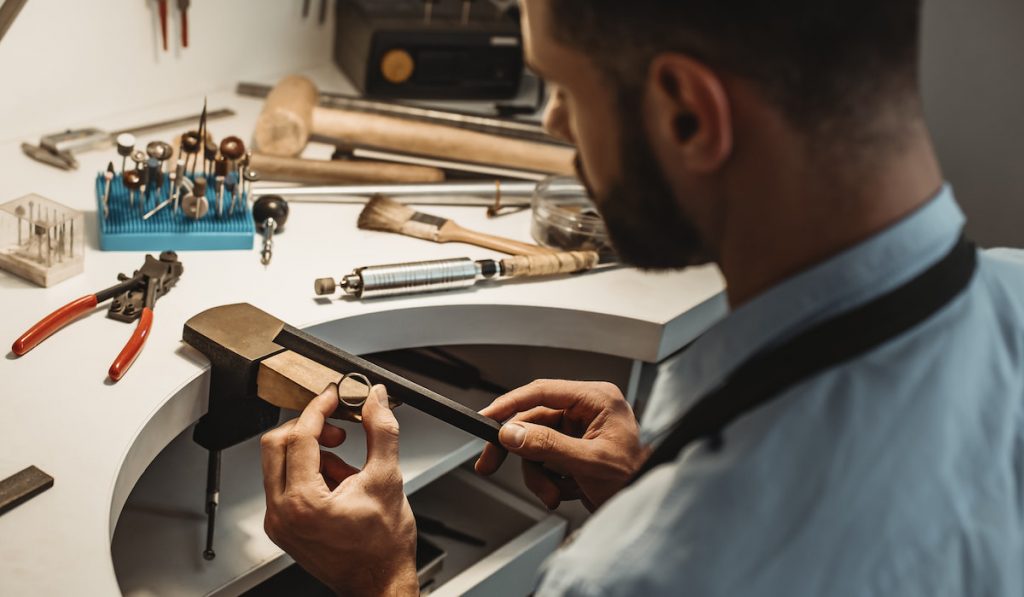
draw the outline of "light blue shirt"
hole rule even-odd
[[[925,323],[857,358],[799,384],[727,428],[720,453],[696,444],[605,504],[545,566],[538,595],[859,597],[1024,596],[1024,251],[982,251],[977,272],[966,291]],[[943,257],[958,239],[965,221],[948,186],[925,206],[875,237],[787,280],[732,312],[681,355],[663,365],[641,426],[646,441],[657,440],[684,411],[754,353],[903,284]]]

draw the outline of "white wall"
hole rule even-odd
[[[316,19],[320,0],[313,0],[310,19],[301,18],[302,0],[193,0],[189,16],[190,48],[181,50],[177,1],[169,0],[169,52],[162,51],[156,0],[29,0],[0,45],[0,140],[11,140],[71,126],[89,125],[93,119],[210,91],[233,88],[237,80],[271,77],[332,62],[334,0],[330,0],[327,24],[321,27]]]
[[[926,111],[947,178],[954,184],[957,196],[970,221],[968,232],[983,245],[1024,247],[1024,0],[925,0],[924,57],[923,79]]]
[[[0,142],[72,126],[83,126],[118,113],[215,90],[230,89],[240,79],[274,80],[279,75],[331,63],[333,19],[321,28],[315,19],[320,0],[311,0],[313,16],[301,19],[302,0],[194,0],[190,15],[190,49],[177,49],[179,33],[175,0],[170,0],[172,51],[161,51],[155,0],[30,0],[0,46]],[[924,82],[926,109],[946,173],[971,221],[969,232],[983,244],[1024,246],[1024,0],[925,0]],[[328,0],[332,16],[334,0]]]

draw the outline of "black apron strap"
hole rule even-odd
[[[780,345],[764,350],[737,367],[722,385],[705,396],[683,415],[632,479],[631,484],[659,465],[674,461],[689,444],[702,439],[720,441],[722,431],[740,417],[768,403],[788,389],[828,369],[858,357],[923,323],[948,304],[968,286],[976,268],[976,247],[962,236],[952,251],[920,275],[901,286],[867,303],[816,325]]]

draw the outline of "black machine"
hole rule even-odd
[[[517,9],[506,9],[489,0],[338,0],[335,60],[359,91],[367,97],[401,99],[480,100],[512,98],[518,93],[524,70],[521,35]]]

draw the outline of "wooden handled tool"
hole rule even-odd
[[[498,260],[487,259],[475,261],[469,258],[460,258],[364,267],[357,268],[337,282],[332,278],[322,278],[315,281],[314,286],[315,292],[321,296],[330,296],[340,288],[345,295],[361,299],[369,299],[441,291],[448,291],[471,288],[480,282],[516,278],[536,278],[579,273],[593,270],[601,265],[601,255],[592,251],[579,251],[537,255],[520,255]],[[604,266],[614,266],[612,262]]]
[[[305,184],[368,183],[390,182],[395,183],[418,183],[441,182],[445,179],[444,171],[436,168],[371,161],[353,161],[317,160],[275,156],[257,153],[252,156],[250,167],[264,181],[296,182]]]
[[[461,242],[513,255],[536,255],[551,254],[556,251],[541,246],[525,243],[464,228],[453,221],[417,211],[403,204],[378,194],[369,201],[358,219],[358,227],[361,229],[391,232],[439,243]]]
[[[257,375],[257,397],[273,405],[293,411],[301,411],[331,384],[339,384],[339,407],[332,416],[336,419],[361,422],[361,406],[369,394],[370,388],[360,380],[340,373],[293,352],[284,351],[261,362]]]
[[[351,374],[364,375],[370,383],[385,383],[390,396],[400,402],[488,441],[497,442],[498,423],[460,404],[356,356],[340,350],[290,326],[249,304],[236,304],[213,308],[191,318],[185,325],[183,339],[210,359],[213,371],[211,385],[210,412],[196,432],[196,441],[210,449],[221,449],[254,432],[262,432],[264,424],[276,425],[277,417],[258,419],[258,427],[244,428],[239,422],[244,423],[251,412],[259,412],[259,404],[251,400],[248,392],[251,387],[260,400],[283,408],[301,410],[330,384],[340,382],[343,372],[350,374],[341,387],[341,398],[352,397],[353,407],[340,403],[334,417],[356,420],[369,391],[365,384],[354,380]]]
[[[349,145],[482,164],[487,164],[530,171],[566,175],[574,174],[574,150],[567,147],[504,137],[435,124],[409,121],[381,115],[318,107],[318,91],[312,82],[302,76],[289,76],[278,83],[268,96],[263,110],[257,122],[254,138],[260,151],[266,154],[282,156],[297,156],[313,134],[334,139]]]
[[[203,559],[214,559],[213,541],[215,522],[220,493],[221,451],[276,426],[280,416],[280,409],[301,410],[331,383],[339,383],[339,404],[332,418],[358,420],[371,384],[385,382],[390,396],[434,417],[491,442],[497,442],[500,424],[462,405],[313,338],[249,304],[236,304],[209,309],[188,320],[183,329],[183,340],[209,358],[211,363],[209,410],[194,427],[193,440],[209,451],[206,490],[207,535]]]

